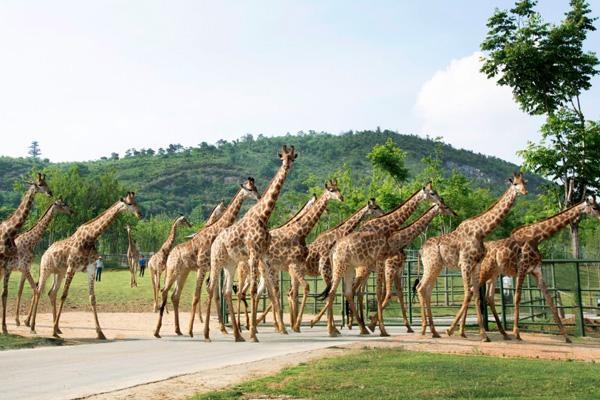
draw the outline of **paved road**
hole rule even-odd
[[[167,336],[162,339],[141,338],[136,340],[122,340],[106,343],[5,351],[0,352],[0,375],[1,399],[69,399],[116,390],[165,379],[180,375],[200,372],[204,370],[245,363],[268,358],[365,340],[382,339],[378,336],[360,337],[356,329],[351,332],[343,329],[343,336],[329,339],[324,328],[318,327],[313,329],[305,328],[302,334],[291,333],[287,336],[276,334],[264,327],[259,335],[260,343],[233,343],[231,336],[226,337],[217,332],[212,333],[213,343],[206,343],[197,338]],[[392,335],[404,330],[399,328],[387,328]]]

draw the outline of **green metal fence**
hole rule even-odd
[[[600,336],[600,260],[544,260],[542,268],[545,281],[561,316],[563,323],[570,334],[581,336],[587,335]],[[462,277],[458,271],[443,270],[438,279],[432,293],[432,312],[437,325],[448,325],[461,306],[464,294]],[[551,311],[531,276],[527,276],[523,285],[519,325],[523,331],[549,332],[558,332],[558,328],[553,319]],[[507,330],[513,327],[515,278],[500,276],[496,286],[496,305],[502,321]],[[420,325],[420,309],[418,298],[410,292],[418,271],[416,259],[406,260],[402,281],[408,317],[411,325]],[[310,285],[310,293],[305,312],[304,322],[318,312],[325,303],[316,296],[326,287],[320,277],[306,278]],[[395,297],[384,310],[384,316],[387,326],[402,325],[402,317],[399,303]],[[375,278],[373,273],[367,283],[365,295],[366,314],[373,314],[376,310]],[[336,324],[340,326],[347,313],[340,286],[335,299]],[[287,293],[290,283],[288,273],[280,273],[280,296],[285,312],[289,309],[287,302]],[[476,324],[474,305],[470,305],[467,326]],[[484,312],[485,324],[494,330],[494,320],[491,313]],[[269,304],[264,295],[259,307],[263,310]],[[222,311],[227,310],[222,303]]]

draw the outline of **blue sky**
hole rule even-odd
[[[478,73],[479,45],[486,32],[485,24],[495,7],[509,8],[513,1],[409,1],[240,1],[236,2],[172,1],[23,2],[7,1],[0,2],[0,47],[4,50],[0,66],[0,131],[3,138],[2,155],[25,156],[30,141],[39,140],[43,155],[54,161],[94,159],[133,147],[166,147],[170,142],[191,146],[204,141],[215,143],[219,138],[234,139],[246,133],[272,135],[308,130],[335,132],[381,127],[419,135],[440,136],[453,145],[516,161],[515,151],[525,145],[527,140],[537,140],[540,120],[523,115],[514,104],[508,89],[499,88]],[[558,20],[568,5],[568,1],[543,1],[539,9],[547,20]],[[584,109],[592,119],[600,117],[592,104],[600,104],[600,81],[596,79],[592,91],[584,96]],[[596,31],[587,42],[588,50],[600,51],[600,34]]]

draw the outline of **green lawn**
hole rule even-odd
[[[282,397],[320,399],[385,399],[412,398],[425,399],[470,398],[503,399],[523,398],[600,399],[600,365],[578,362],[494,358],[483,356],[464,356],[411,352],[398,349],[363,350],[356,354],[323,360],[286,369],[274,376],[256,380],[222,391],[194,396],[193,400],[216,399],[267,398]]]
[[[42,346],[59,345],[63,345],[64,343],[63,339],[49,338],[35,337],[29,338],[21,336],[15,335],[0,335],[0,350],[16,349],[23,348],[28,348]]]

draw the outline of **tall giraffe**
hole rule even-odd
[[[126,196],[118,200],[109,208],[95,218],[80,226],[71,237],[54,243],[48,248],[41,258],[39,284],[34,293],[31,321],[31,332],[35,334],[35,324],[38,304],[46,282],[50,275],[54,275],[54,282],[49,294],[53,309],[54,322],[53,327],[53,336],[57,337],[60,332],[59,325],[60,316],[75,272],[88,272],[88,290],[98,339],[105,339],[98,320],[94,287],[94,262],[98,257],[96,242],[99,236],[103,233],[119,214],[126,211],[134,213],[138,218],[142,217],[139,207],[136,201],[134,192],[128,192]],[[66,279],[58,310],[56,310],[56,295],[66,274]]]
[[[37,193],[42,193],[48,196],[52,196],[52,193],[45,180],[45,174],[38,173],[36,182],[27,182],[29,186],[16,210],[5,220],[0,223],[0,277],[3,273],[2,312],[2,330],[3,334],[7,334],[6,315],[8,287],[11,271],[9,264],[14,263],[17,256],[17,247],[15,243],[15,239],[26,220],[32,208],[34,198]]]
[[[555,305],[544,280],[541,267],[542,257],[538,247],[541,242],[550,238],[560,230],[583,215],[587,215],[597,218],[600,222],[600,207],[594,198],[590,197],[586,200],[550,217],[538,222],[515,229],[509,238],[485,243],[487,252],[481,263],[480,272],[480,282],[487,282],[486,295],[486,300],[492,311],[499,330],[505,339],[510,339],[504,330],[496,310],[494,300],[496,280],[500,274],[507,276],[517,276],[513,333],[516,338],[521,339],[518,325],[522,287],[524,279],[527,274],[532,274],[536,282],[552,312],[555,321],[566,342],[571,342],[565,330]],[[467,312],[465,308],[461,322],[461,334],[463,334]]]
[[[193,337],[193,325],[196,309],[199,303],[202,284],[210,266],[211,245],[219,233],[231,225],[239,213],[244,201],[249,198],[254,198],[258,200],[260,196],[255,185],[253,178],[249,177],[240,188],[221,217],[211,224],[201,228],[191,240],[175,246],[167,258],[165,284],[161,292],[161,304],[157,324],[154,333],[155,337],[160,338],[160,330],[169,290],[176,285],[171,298],[173,305],[175,324],[175,334],[181,335],[179,320],[179,300],[189,272],[196,271],[196,283],[188,333]],[[211,273],[211,277],[219,277]],[[200,311],[199,318],[202,319]]]
[[[288,296],[290,308],[291,327],[296,332],[300,331],[301,318],[307,299],[309,286],[304,277],[306,273],[306,259],[308,255],[308,250],[305,239],[317,222],[331,200],[343,201],[343,197],[338,188],[337,181],[330,181],[325,184],[325,189],[323,193],[309,210],[297,220],[284,226],[270,231],[271,237],[268,253],[268,259],[270,260],[273,272],[285,271],[289,272],[291,282]],[[303,298],[299,310],[297,302],[299,285],[303,287]],[[279,297],[278,278],[272,275],[271,279],[275,286],[275,295]]]
[[[133,241],[131,225],[127,224],[126,228],[128,239],[127,261],[130,273],[130,287],[132,288],[137,287],[137,282],[136,278],[138,266],[138,261],[140,257],[140,253],[134,240]]]
[[[160,278],[162,273],[166,268],[166,264],[167,258],[173,247],[177,233],[177,228],[180,224],[188,227],[192,226],[184,215],[180,215],[173,223],[168,234],[167,238],[158,251],[152,255],[148,262],[148,267],[152,278],[153,294],[153,307],[155,312],[158,311],[158,295],[160,291]]]
[[[237,309],[237,316],[238,326],[241,327],[241,305],[244,304],[244,309],[246,320],[246,329],[249,329],[249,320],[250,320],[246,297],[247,291],[250,287],[249,276],[249,270],[247,262],[243,261],[238,264],[237,270],[238,274],[238,281],[237,296],[238,300]],[[306,201],[298,211],[283,224],[279,227],[274,229],[279,229],[289,225],[297,221],[313,206],[317,199],[316,194],[313,194],[308,201]],[[269,305],[262,315],[257,321],[258,324],[265,318],[267,313],[272,309],[272,304]]]
[[[449,207],[441,207],[436,203],[412,223],[394,232],[388,239],[388,245],[390,249],[390,256],[384,262],[385,293],[381,307],[384,309],[391,299],[393,292],[393,284],[396,287],[398,300],[401,308],[403,320],[408,332],[412,332],[406,313],[402,284],[402,275],[406,259],[405,248],[411,244],[418,236],[424,232],[434,218],[439,215],[456,216],[456,213]],[[373,316],[369,325],[369,330],[374,331],[377,321],[377,316]]]
[[[420,251],[423,268],[423,275],[417,287],[421,308],[421,332],[423,336],[426,331],[427,322],[429,322],[432,337],[436,338],[440,336],[435,329],[431,309],[431,297],[432,289],[442,268],[460,269],[462,275],[464,288],[464,298],[461,309],[447,331],[448,335],[452,335],[462,313],[473,295],[477,305],[477,315],[480,331],[480,336],[483,341],[489,341],[484,329],[481,311],[479,307],[479,275],[477,268],[485,253],[483,242],[485,238],[505,217],[514,203],[518,194],[527,195],[526,181],[520,173],[509,179],[510,185],[502,196],[482,214],[465,220],[453,231],[444,235],[431,238],[425,242]]]
[[[33,291],[37,286],[31,275],[31,265],[34,259],[36,247],[50,223],[56,214],[74,215],[72,209],[66,204],[62,198],[60,198],[51,204],[33,227],[27,231],[19,234],[15,240],[17,251],[17,256],[7,266],[13,271],[19,271],[21,274],[18,290],[15,317],[15,324],[20,327],[20,321],[19,316],[21,299],[26,279]]]
[[[274,305],[274,310],[277,316],[281,316],[279,300],[274,295],[274,284],[270,279],[271,269],[268,253],[270,238],[268,226],[268,221],[289,171],[297,155],[293,145],[289,148],[284,145],[279,154],[282,164],[258,203],[248,211],[242,219],[219,234],[213,243],[211,250],[211,277],[218,277],[222,269],[225,275],[224,288],[224,295],[229,309],[234,336],[236,341],[244,341],[239,331],[235,317],[232,301],[232,287],[236,269],[240,262],[247,261],[250,272],[251,319],[250,334],[251,340],[257,341],[256,332],[257,285],[256,280],[259,261],[263,261],[260,266],[260,272]],[[209,330],[211,301],[219,279],[211,279],[208,288],[207,312],[204,324],[204,336],[206,341],[210,341]],[[281,332],[286,333],[283,321],[278,317]]]
[[[388,239],[394,232],[400,228],[421,202],[430,200],[445,207],[441,198],[432,187],[431,183],[427,183],[425,187],[417,191],[407,200],[391,212],[370,220],[363,225],[360,230],[340,239],[333,248],[331,258],[333,274],[332,285],[327,298],[327,302],[320,312],[311,322],[311,327],[320,320],[327,309],[332,309],[339,283],[344,277],[344,295],[351,309],[352,315],[358,316],[358,320],[362,334],[368,334],[363,319],[357,314],[353,299],[355,290],[363,283],[358,280],[353,284],[355,276],[361,276],[363,269],[377,272],[377,289],[379,328],[382,336],[387,336],[382,316],[381,301],[383,282],[383,262],[389,255]],[[330,336],[336,336],[340,333],[335,328],[332,320],[328,320],[328,332]]]

